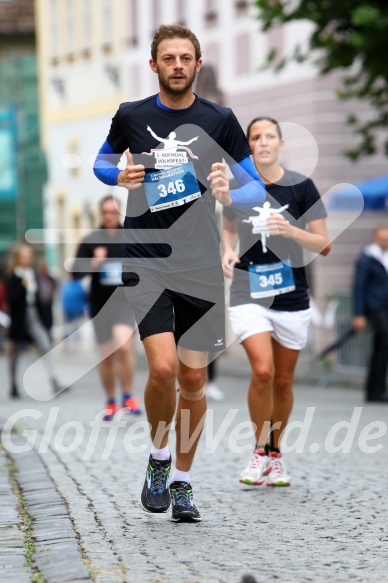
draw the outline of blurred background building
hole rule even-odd
[[[36,41],[34,13],[34,6],[32,0],[10,0],[0,2],[0,182],[0,245],[1,263],[5,261],[4,255],[15,240],[23,240],[27,228],[43,228],[43,206],[42,189],[46,179],[46,168],[44,156],[40,148],[40,134],[38,92]]]
[[[48,178],[43,190],[37,131],[37,112],[20,118],[20,102],[26,108],[36,104],[33,76],[35,58],[33,0],[1,0],[0,9],[16,15],[14,20],[1,18],[0,40],[1,76],[10,75],[13,80],[0,85],[1,120],[3,135],[8,131],[8,156],[17,142],[20,168],[6,162],[10,159],[1,155],[2,164],[9,170],[0,180],[1,219],[14,229],[4,240],[3,249],[12,238],[21,238],[25,228],[42,225],[42,204],[44,208],[44,224],[46,228],[65,229],[93,228],[97,223],[97,201],[110,190],[94,177],[92,169],[93,160],[109,129],[111,120],[120,102],[140,99],[158,91],[157,79],[148,66],[151,39],[157,26],[162,23],[180,23],[192,28],[199,38],[203,49],[204,69],[195,83],[198,94],[233,108],[243,127],[256,115],[270,115],[291,128],[286,137],[289,143],[283,161],[286,166],[310,174],[322,194],[338,183],[356,183],[387,173],[387,158],[380,154],[364,158],[357,164],[344,158],[343,151],[355,144],[357,139],[345,122],[350,111],[368,119],[368,108],[358,102],[340,102],[335,93],[341,82],[338,75],[321,76],[312,64],[291,63],[279,73],[262,67],[269,49],[276,47],[284,56],[292,51],[296,42],[308,37],[312,25],[306,22],[290,23],[266,33],[261,32],[257,9],[247,0],[44,0],[35,0],[35,20],[37,32],[41,146],[45,154],[48,170]],[[324,309],[330,297],[348,295],[354,259],[363,244],[369,241],[371,229],[386,211],[367,211],[335,241],[330,256],[313,261],[310,276],[318,309]],[[64,260],[72,256],[77,240],[59,233],[55,242],[47,239],[46,252],[49,263],[63,271]],[[34,189],[21,180],[22,168],[34,168]],[[312,135],[319,148],[318,163],[314,163],[314,148],[307,135]],[[36,165],[25,159],[34,141]],[[299,138],[291,132],[293,127],[308,130]],[[17,92],[24,82],[29,84],[29,90]],[[12,77],[16,68],[24,74]],[[123,202],[126,196],[117,189]]]

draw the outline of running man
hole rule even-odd
[[[247,466],[241,473],[240,482],[251,485],[261,485],[267,475],[267,486],[290,486],[290,481],[280,449],[281,435],[287,424],[293,405],[293,377],[299,354],[307,340],[310,315],[308,288],[303,262],[303,248],[326,255],[330,250],[326,227],[326,212],[316,188],[311,179],[281,167],[279,160],[279,154],[284,145],[280,127],[271,117],[255,118],[248,127],[247,135],[256,167],[272,200],[265,202],[266,225],[262,225],[263,209],[251,209],[257,212],[257,218],[250,212],[223,207],[224,225],[222,240],[224,250],[223,265],[225,277],[232,277],[229,311],[233,330],[246,352],[253,372],[248,393],[249,412],[256,436],[256,446]],[[239,238],[242,251],[241,258],[236,255],[235,248]],[[266,238],[271,235],[270,249],[267,248]],[[269,439],[271,423],[273,439]]]
[[[161,25],[152,41],[150,67],[158,76],[160,90],[158,94],[137,102],[122,104],[113,119],[109,134],[98,155],[95,166],[95,175],[106,184],[123,186],[129,190],[128,195],[123,267],[123,277],[129,299],[134,308],[149,365],[149,376],[145,391],[145,406],[151,429],[152,446],[140,503],[147,512],[167,512],[172,502],[172,521],[198,522],[202,519],[194,503],[190,479],[190,470],[205,419],[206,405],[205,397],[207,353],[222,350],[225,345],[224,292],[215,209],[216,198],[223,205],[249,209],[262,203],[265,195],[263,185],[250,159],[251,150],[240,126],[231,110],[200,98],[193,93],[192,85],[202,63],[199,41],[189,29],[176,25]],[[176,411],[176,465],[170,481],[171,455],[168,443],[168,431]],[[241,186],[231,191],[222,158],[229,164]],[[169,136],[175,146],[169,152],[156,136]],[[125,150],[128,165],[121,172],[116,166]],[[179,395],[176,406],[176,383],[178,379]],[[190,141],[192,150],[185,147]]]
[[[111,422],[119,408],[116,401],[116,376],[121,386],[121,406],[132,414],[140,414],[138,401],[132,394],[132,383],[134,372],[134,357],[131,338],[135,327],[135,318],[125,298],[121,276],[122,274],[123,230],[120,221],[119,201],[109,194],[100,201],[101,225],[97,237],[93,232],[83,240],[78,249],[72,275],[75,279],[79,279],[90,273],[92,277],[90,293],[90,310],[100,355],[99,372],[106,396],[106,404],[103,420]]]

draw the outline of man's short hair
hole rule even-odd
[[[160,25],[156,31],[151,46],[151,56],[154,62],[156,63],[158,46],[164,40],[178,38],[190,40],[189,41],[194,45],[196,61],[200,59],[202,54],[200,44],[195,34],[189,28],[179,25]]]
[[[375,235],[379,232],[385,230],[383,231],[387,231],[388,229],[388,223],[379,223],[373,230],[373,234]]]
[[[100,210],[104,204],[109,201],[110,203],[110,201],[114,202],[117,209],[119,209],[121,204],[120,200],[116,197],[112,195],[106,195],[100,200],[99,204]]]

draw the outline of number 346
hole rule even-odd
[[[185,185],[182,179],[177,179],[179,180],[169,182],[167,188],[166,188],[165,184],[162,184],[158,185],[158,189],[161,191],[160,194],[161,197],[165,197],[169,194],[173,194],[174,196],[177,192],[181,193],[185,191]]]

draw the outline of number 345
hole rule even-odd
[[[174,196],[177,192],[181,193],[185,191],[185,185],[182,179],[177,179],[179,180],[169,182],[167,188],[166,188],[165,184],[162,184],[158,185],[158,189],[161,191],[160,194],[161,197],[165,197],[169,194],[173,194]]]
[[[273,286],[277,284],[278,285],[283,283],[283,279],[281,274],[280,273],[276,273],[268,276],[260,276],[260,285],[263,287]]]

